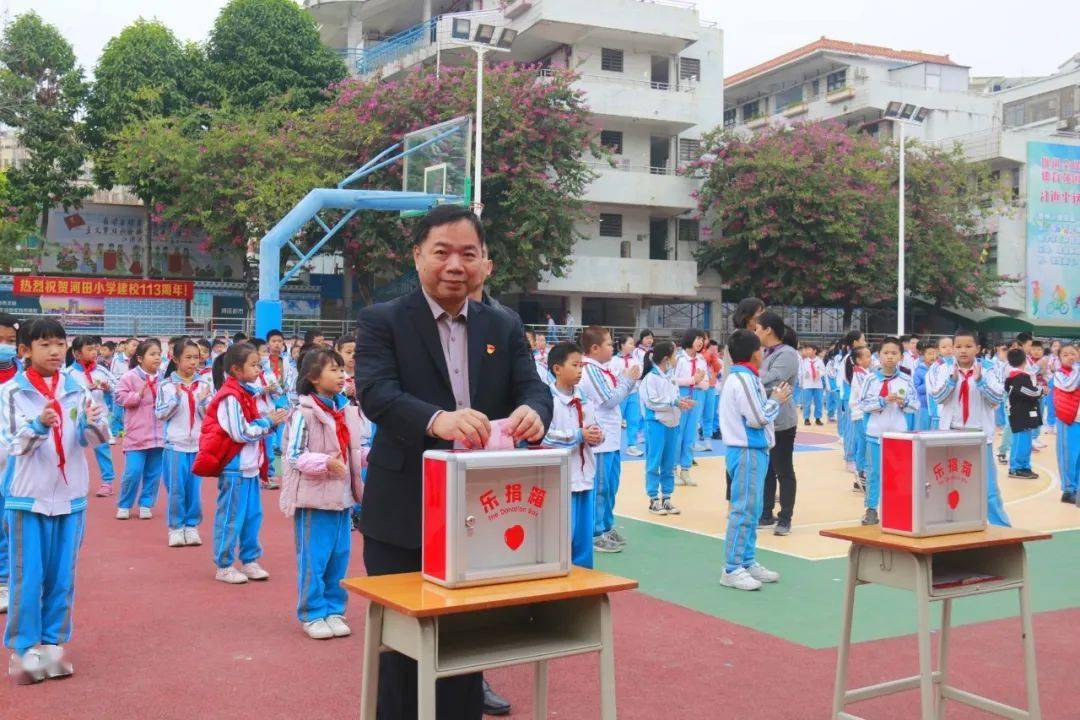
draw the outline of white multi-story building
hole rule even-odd
[[[751,131],[767,124],[831,119],[887,140],[898,134],[898,123],[886,116],[886,109],[895,102],[927,109],[923,123],[904,127],[908,137],[944,146],[959,143],[971,162],[989,162],[995,177],[1010,189],[1015,201],[1009,213],[990,219],[985,228],[990,243],[986,262],[994,263],[999,274],[1020,277],[1018,282],[1009,284],[993,309],[998,313],[963,313],[990,330],[1069,325],[1073,320],[1051,323],[1029,316],[1027,270],[1027,148],[1030,141],[1078,145],[1077,120],[1080,115],[1080,57],[1074,57],[1050,76],[1017,78],[971,78],[969,68],[940,55],[839,41],[826,37],[726,78],[724,126]]]
[[[720,295],[720,279],[714,272],[701,273],[693,256],[698,243],[698,223],[691,218],[696,204],[692,194],[699,182],[676,173],[678,166],[698,155],[702,133],[720,124],[723,104],[722,33],[716,25],[703,22],[694,4],[675,0],[516,0],[305,0],[305,8],[319,21],[323,42],[343,53],[355,74],[368,79],[390,78],[422,64],[475,62],[472,52],[453,43],[451,13],[518,31],[509,56],[515,62],[539,64],[543,69],[571,68],[580,75],[579,85],[602,130],[601,142],[614,151],[614,163],[595,161],[596,178],[585,195],[596,220],[578,228],[584,238],[575,245],[571,266],[564,277],[544,277],[533,291],[509,296],[527,322],[542,322],[545,312],[560,318],[568,309],[579,322],[631,326],[663,315],[666,307],[677,307],[697,324],[708,325]]]

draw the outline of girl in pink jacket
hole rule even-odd
[[[125,453],[125,468],[118,500],[117,519],[128,520],[137,495],[139,502],[139,519],[152,518],[152,509],[156,501],[161,474],[164,443],[163,423],[155,416],[155,405],[158,393],[159,371],[162,360],[162,348],[158,339],[147,339],[139,343],[129,362],[130,369],[117,382],[114,401],[124,408],[124,426],[123,449]]]
[[[297,384],[298,406],[289,421],[280,504],[284,514],[293,516],[298,574],[298,617],[306,634],[314,640],[347,636],[352,632],[344,620],[346,593],[340,584],[348,568],[351,544],[351,508],[361,500],[361,472],[368,450],[362,446],[361,422],[357,408],[342,394],[346,377],[343,358],[328,348],[309,351],[304,357]]]

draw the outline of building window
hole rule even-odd
[[[846,79],[847,73],[846,68],[828,74],[826,78],[826,92],[831,93],[845,88],[847,83]]]
[[[693,219],[678,219],[678,241],[686,243],[695,243],[699,241],[700,237],[700,224],[699,220]]]
[[[701,158],[702,151],[701,141],[697,139],[691,139],[679,138],[679,146],[678,163],[683,164],[694,162]]]
[[[817,98],[820,94],[820,79],[814,79],[810,84],[810,99]]]
[[[601,213],[599,217],[599,235],[602,237],[622,237],[622,224],[623,216],[620,214],[615,214]]]
[[[693,79],[699,81],[701,80],[701,63],[699,59],[683,57],[679,59],[679,80],[688,80]]]
[[[600,144],[618,156],[623,154],[623,132],[619,131],[602,130],[600,134]]]
[[[1011,173],[1011,180],[1010,184],[1011,190],[1011,195],[1014,200],[1020,199],[1020,187],[1021,177],[1019,168],[1012,168]]]
[[[783,91],[776,95],[776,109],[778,112],[797,104],[803,102],[803,87],[801,84]]]
[[[624,54],[622,50],[616,49],[602,48],[601,55],[601,69],[605,71],[616,72],[623,72],[624,68]]]
[[[1062,91],[1055,90],[1030,97],[1003,106],[1004,121],[1006,127],[1015,127],[1058,118],[1061,100],[1072,101],[1072,94],[1067,95]]]
[[[742,116],[743,122],[748,122],[758,117],[762,114],[759,110],[759,99],[751,102],[744,104],[742,108]]]
[[[734,128],[737,122],[736,113],[736,109],[732,108],[724,111],[723,120],[723,126],[726,128]]]

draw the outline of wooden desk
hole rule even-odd
[[[365,636],[361,720],[375,720],[380,650],[394,650],[418,661],[418,720],[435,720],[435,682],[438,678],[477,672],[487,669],[529,663],[534,664],[535,701],[533,718],[547,719],[547,662],[552,659],[591,652],[600,654],[601,718],[607,720],[616,719],[613,634],[608,593],[637,588],[636,581],[574,566],[569,576],[470,588],[448,589],[423,581],[419,573],[353,578],[341,582],[347,591],[369,598]]]
[[[1037,685],[1025,542],[1049,539],[1051,534],[991,526],[983,531],[922,538],[915,538],[882,533],[879,526],[855,526],[821,530],[820,535],[851,542],[845,592],[843,622],[834,692],[833,719],[862,720],[844,710],[848,704],[919,687],[922,720],[944,720],[946,700],[953,700],[1005,718],[1041,720]],[[1028,707],[1025,711],[947,685],[947,676],[952,604],[953,599],[1015,589],[1019,594]],[[856,586],[870,582],[915,592],[918,618],[919,675],[847,691],[847,672]],[[930,602],[942,602],[941,627],[938,652],[938,671],[933,670],[930,633]],[[962,575],[976,573],[998,576],[996,580],[946,587],[935,584],[935,572],[940,579],[944,574]]]

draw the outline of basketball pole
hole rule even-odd
[[[481,192],[482,172],[483,105],[483,85],[484,59],[486,48],[474,45],[472,47],[477,56],[476,91],[476,109],[475,114],[476,118],[474,158],[473,205],[474,212],[479,218],[482,214],[483,209]]]

